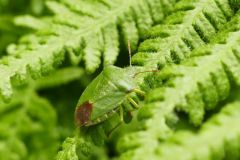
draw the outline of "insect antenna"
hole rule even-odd
[[[161,70],[155,70],[157,69],[153,70],[148,70],[139,72],[134,74],[133,77],[134,78],[138,75],[143,73],[150,72],[159,72]]]
[[[131,53],[132,55],[131,50],[131,44],[129,39],[128,42],[128,48],[129,58],[130,68],[132,65],[132,60]]]

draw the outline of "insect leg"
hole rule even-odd
[[[123,117],[123,106],[120,105],[120,122],[106,134],[108,135],[106,136],[110,137],[114,130],[115,130],[124,122]]]
[[[123,122],[124,121],[123,118],[123,106],[120,105],[120,121]]]
[[[128,42],[128,46],[129,58],[130,68],[132,66],[132,62],[131,57],[132,56],[131,53],[131,44],[129,39]]]
[[[136,108],[140,108],[138,104],[131,98],[129,97],[127,97],[128,101]]]
[[[145,96],[145,92],[138,89],[133,89],[133,93],[134,92],[143,96]]]

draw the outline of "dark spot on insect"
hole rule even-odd
[[[132,113],[131,111],[128,111],[124,113],[124,122],[126,123],[130,123],[132,119],[133,118]]]
[[[75,120],[78,126],[82,126],[87,125],[90,121],[90,119],[92,111],[93,105],[88,101],[82,104],[83,105],[78,106],[75,112]]]
[[[128,94],[133,92],[134,90],[135,89],[131,89],[129,90],[128,90],[124,93]]]

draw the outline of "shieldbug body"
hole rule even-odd
[[[130,102],[134,107],[138,107],[138,104],[130,97],[134,93],[144,95],[144,92],[139,89],[134,79],[134,75],[139,71],[132,69],[131,71],[130,67],[125,68],[121,68],[113,66],[107,66],[88,86],[83,93],[80,98],[77,105],[75,112],[75,119],[78,126],[89,126],[97,124],[105,120],[110,116],[114,114],[119,111],[122,112],[121,104],[126,100]]]

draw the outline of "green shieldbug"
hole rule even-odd
[[[120,105],[126,100],[130,102],[133,106],[138,107],[137,103],[130,97],[134,93],[144,95],[144,92],[138,89],[138,87],[134,80],[134,75],[138,72],[133,67],[121,68],[113,66],[107,66],[88,86],[83,93],[80,98],[77,105],[75,112],[75,119],[78,126],[89,126],[100,123],[105,120],[110,116],[117,112],[118,110],[122,111]]]

